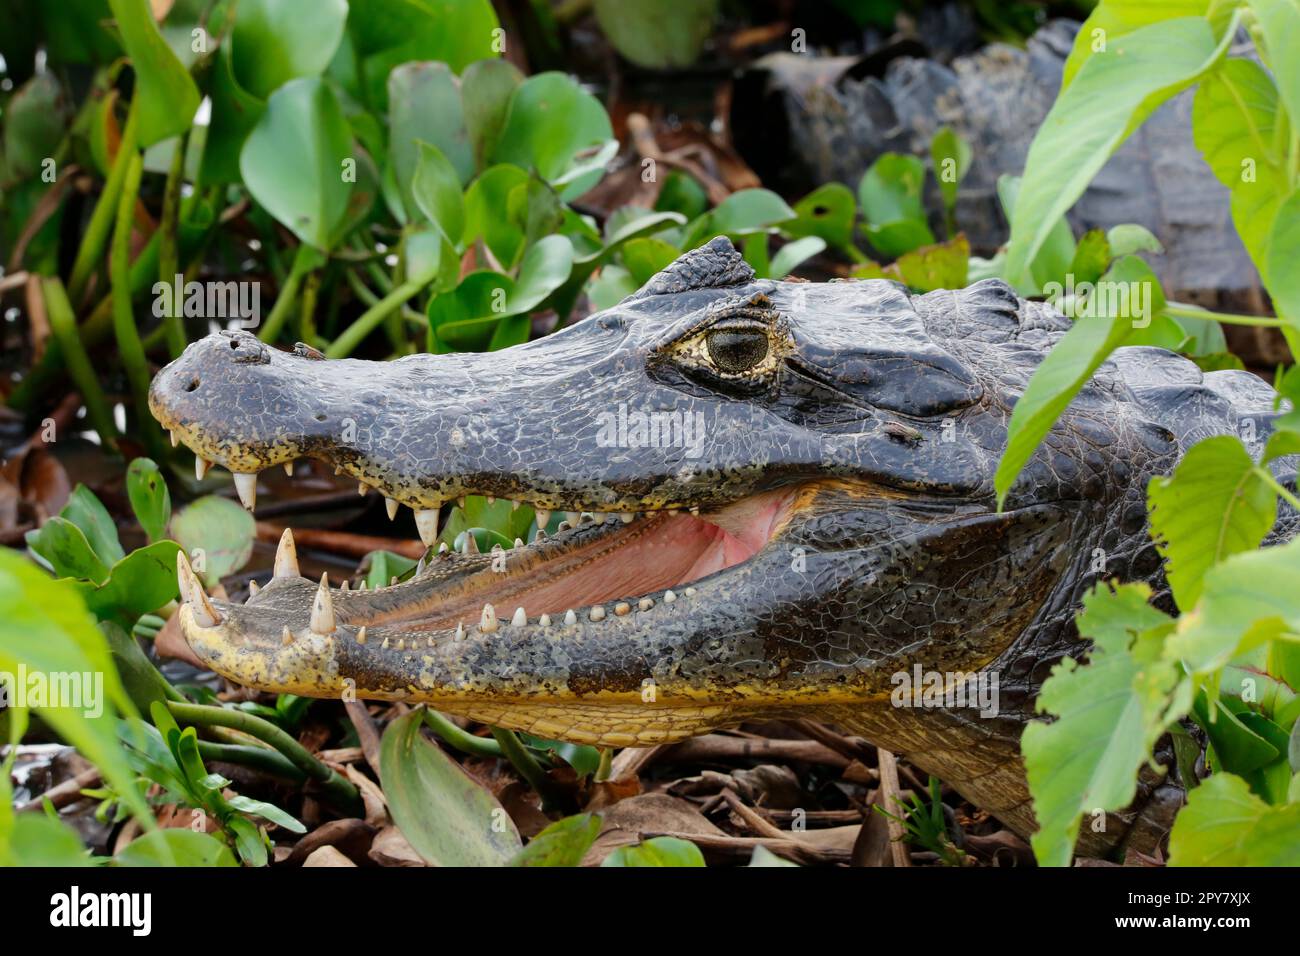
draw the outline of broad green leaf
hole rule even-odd
[[[556,72],[547,72],[530,77],[516,87],[510,99],[505,121],[492,156],[495,163],[510,163],[528,169],[535,169],[543,179],[553,182],[563,176],[570,168],[576,155],[588,147],[602,144],[613,138],[612,127],[604,108],[596,98],[582,89],[570,76]],[[594,172],[568,183],[561,192],[562,198],[569,200],[584,193],[600,179],[600,172]]]
[[[693,842],[673,837],[656,837],[635,845],[619,847],[609,854],[601,863],[601,867],[705,867],[705,862],[702,853]]]
[[[419,153],[411,187],[412,196],[417,207],[434,226],[438,228],[453,246],[458,246],[464,233],[465,211],[459,177],[455,169],[439,149],[427,143],[419,142]]]
[[[431,348],[435,351],[485,351],[496,327],[507,314],[507,303],[515,285],[509,276],[489,270],[478,270],[465,276],[455,289],[441,293],[430,300],[427,311],[432,339]]]
[[[1170,838],[1169,866],[1300,866],[1300,802],[1271,807],[1252,793],[1241,778],[1225,773],[1211,775],[1188,795],[1188,803],[1177,816]]]
[[[588,293],[593,309],[600,311],[611,308],[636,291],[644,283],[638,283],[628,271],[620,266],[606,265],[601,268],[599,273],[588,286]]]
[[[74,830],[60,819],[35,812],[14,814],[11,833],[0,832],[0,866],[13,867],[86,867],[95,865],[95,861]],[[0,798],[6,794],[0,791]]]
[[[492,794],[439,748],[421,735],[422,715],[417,710],[390,723],[381,742],[380,781],[395,823],[414,849],[430,864],[445,866],[490,866],[506,864],[523,845],[514,823]]]
[[[918,157],[886,152],[873,163],[859,183],[858,200],[865,222],[865,232],[872,246],[883,256],[893,258],[918,247],[935,244],[935,239],[929,228],[922,198],[926,167]]]
[[[1073,258],[1067,272],[1072,275],[1076,286],[1084,282],[1095,283],[1105,272],[1111,261],[1112,253],[1106,232],[1100,229],[1095,229],[1087,231],[1076,245]]]
[[[239,865],[229,848],[211,835],[182,828],[168,828],[143,835],[130,843],[113,858],[114,865],[124,867],[154,867],[169,866],[192,867],[233,867]]]
[[[1112,259],[1144,251],[1160,254],[1164,252],[1162,244],[1146,227],[1131,223],[1123,223],[1110,228],[1106,233],[1106,237]]]
[[[510,860],[510,865],[524,867],[577,867],[601,830],[601,818],[595,814],[588,813],[568,817],[547,826]]]
[[[621,252],[622,261],[637,288],[646,283],[652,276],[666,267],[681,254],[677,248],[660,239],[652,237],[646,237],[629,241],[623,245]]]
[[[122,558],[125,553],[120,543],[115,522],[107,510],[91,490],[79,483],[70,496],[68,502],[60,511],[60,516],[70,521],[81,529],[93,550],[104,564],[111,565]]]
[[[1102,0],[1080,28],[1064,69],[1062,89],[1069,85],[1085,61],[1094,53],[1106,49],[1109,42],[1152,23],[1175,18],[1206,16],[1212,0],[1161,0],[1157,4],[1146,0]]]
[[[286,83],[294,79],[319,76],[329,64],[342,38],[348,13],[347,0],[239,0],[230,39],[233,75],[242,88],[255,97],[265,100]]]
[[[1278,119],[1278,91],[1270,74],[1254,61],[1242,58],[1228,58],[1206,76],[1197,89],[1192,114],[1194,142],[1217,179],[1231,190],[1242,186],[1247,175],[1254,177],[1260,165],[1279,166],[1279,158],[1275,149],[1275,132]]]
[[[351,130],[331,89],[318,78],[307,78],[288,81],[270,97],[266,111],[245,142],[240,155],[240,170],[251,195],[286,228],[317,249],[328,251],[341,223],[347,218],[352,184],[344,181],[343,170],[354,154]]]
[[[389,160],[409,217],[414,217],[417,210],[411,191],[415,172],[420,160],[420,142],[436,146],[455,170],[460,184],[468,182],[473,173],[474,163],[463,114],[460,83],[445,63],[405,63],[394,70],[388,79],[389,117]]]
[[[200,498],[180,510],[171,520],[171,534],[187,553],[192,564],[203,564],[202,571],[196,565],[195,570],[206,585],[215,586],[222,577],[240,570],[251,556],[257,526],[252,515],[230,499],[212,495]]]
[[[384,551],[369,552],[363,560],[363,567],[368,561],[366,580],[371,590],[389,586],[391,579],[395,576],[400,578],[416,566],[417,562],[392,552]]]
[[[995,475],[995,484],[1000,508],[1019,473],[1068,404],[1106,358],[1135,332],[1134,316],[1119,314],[1079,318],[1043,360],[1013,408],[1006,447]],[[1107,272],[1102,281],[1121,283],[1147,283],[1148,302],[1157,302],[1158,283],[1147,265],[1131,255],[1120,260]]]
[[[694,177],[679,170],[672,170],[663,178],[661,188],[654,207],[656,211],[680,213],[687,220],[692,220],[700,216],[708,209],[709,203],[707,192]]]
[[[100,584],[84,581],[74,582],[89,609],[99,618],[115,620],[128,629],[141,614],[157,610],[177,598],[176,555],[180,549],[175,542],[163,540],[131,552],[110,569],[107,580]]]
[[[506,197],[506,213],[510,222],[517,224],[522,231],[522,250],[530,249],[541,239],[558,233],[564,221],[564,206],[554,188],[534,174],[530,174],[527,181],[514,187]],[[518,262],[517,258],[506,265],[513,269]]]
[[[568,278],[573,263],[573,252],[571,242],[565,236],[548,236],[529,248],[520,264],[514,288],[508,299],[507,314],[523,313],[534,309]]]
[[[508,267],[514,264],[523,251],[524,239],[523,224],[511,220],[509,212],[509,198],[512,191],[526,186],[530,178],[527,172],[517,166],[502,164],[487,169],[473,181],[464,195],[465,218],[464,241],[468,244],[481,237],[497,261]]]
[[[885,272],[892,276],[896,276],[905,284],[915,290],[925,292],[941,289],[960,289],[967,285],[970,251],[969,244],[964,235],[959,235],[956,239],[910,251],[900,256]]]
[[[1014,286],[1022,295],[1031,296],[1041,294],[1053,282],[1064,284],[1077,251],[1073,233],[1063,213],[1047,232],[1046,237],[1030,262],[1027,275],[1013,276],[1004,260],[1001,273],[1004,279]],[[1008,221],[1014,221],[1021,185],[1021,178],[1003,174],[998,180],[997,187],[1000,202]]]
[[[201,166],[201,182],[207,185],[241,182],[240,153],[248,136],[265,113],[266,101],[243,89],[234,75],[231,60],[230,43],[223,43],[218,51],[210,71],[209,94],[211,101],[211,114]]]
[[[1037,708],[1058,718],[1050,723],[1033,721],[1024,728],[1021,745],[1039,829],[1030,840],[1040,865],[1068,866],[1083,816],[1125,807],[1135,797],[1137,769],[1150,758],[1154,742],[1191,702],[1186,682],[1176,695],[1181,677],[1177,666],[1161,659],[1162,643],[1174,622],[1147,603],[1151,593],[1147,585],[1131,584],[1112,591],[1103,586],[1088,592],[1078,622],[1080,634],[1096,641],[1086,665],[1067,658],[1055,666],[1039,693]]]
[[[138,458],[132,461],[127,471],[126,482],[128,496],[137,519],[151,542],[156,541],[164,536],[167,524],[171,516],[171,505],[169,491],[157,464],[148,458]]]
[[[630,4],[619,0],[594,0],[594,10],[597,21],[606,38],[621,55],[639,66],[655,70],[688,67],[695,61],[712,32],[719,10],[719,0],[676,0],[672,3],[652,2]]]
[[[510,62],[500,59],[486,59],[470,64],[465,70],[461,80],[464,120],[475,168],[482,171],[493,151],[507,116],[510,97],[523,80],[523,74]]]
[[[465,506],[453,508],[440,539],[453,546],[462,532],[470,528],[485,529],[501,536],[505,545],[512,546],[515,538],[528,539],[534,518],[533,508],[522,506],[515,509],[509,501],[499,500],[489,505],[484,497],[475,495],[466,496]],[[484,553],[491,548],[481,549]]]
[[[134,96],[138,99],[139,117],[139,146],[146,147],[188,131],[200,102],[199,91],[188,70],[175,55],[160,33],[147,0],[109,0],[115,21],[135,73]]]
[[[1194,82],[1224,54],[1230,35],[1219,45],[1208,23],[1197,16],[1152,23],[1122,36],[1107,38],[1106,49],[1087,58],[1070,85],[1064,88],[1031,143],[1011,229],[1006,271],[1019,282],[1056,222],[1071,207],[1116,148],[1162,103]]]
[[[766,272],[766,278],[781,280],[806,260],[824,251],[827,244],[825,240],[817,236],[807,236],[787,243],[778,250]]]
[[[1277,209],[1268,241],[1266,276],[1266,284],[1277,313],[1295,329],[1300,330],[1300,275],[1294,265],[1300,255],[1300,189],[1296,189]]]
[[[114,720],[116,710],[130,714],[134,710],[120,683],[106,642],[72,583],[55,580],[13,550],[0,548],[0,670],[16,675],[21,668],[50,675],[93,675],[98,701],[67,701],[67,706],[40,706],[33,708],[70,745],[97,766],[146,830],[154,827],[153,817],[134,783],[134,777],[118,741]]]
[[[689,225],[682,244],[684,249],[694,249],[718,235],[744,236],[768,231],[778,223],[785,223],[796,218],[796,213],[779,195],[767,189],[753,188],[738,191],[729,196],[715,208]]]
[[[854,250],[853,239],[856,211],[856,201],[850,189],[842,183],[829,183],[818,188],[794,204],[795,219],[782,225],[782,232],[792,237],[819,236],[833,247],[843,250]]]
[[[1292,124],[1300,123],[1300,63],[1295,54],[1300,48],[1300,5],[1294,0],[1247,0],[1247,6],[1254,15],[1258,29],[1258,34],[1262,34],[1266,63],[1277,79],[1278,93]]]
[[[930,146],[931,159],[935,176],[938,183],[945,208],[951,214],[956,205],[958,186],[969,168],[972,157],[972,151],[968,143],[958,134],[949,127],[943,126],[932,138]]]
[[[107,580],[109,569],[94,552],[81,529],[65,518],[55,516],[47,521],[39,530],[27,532],[26,541],[29,548],[49,565],[57,576],[84,579],[99,583]]]
[[[1179,608],[1192,609],[1201,595],[1203,576],[1208,569],[1232,554],[1257,548],[1276,520],[1276,494],[1256,468],[1254,461],[1235,434],[1208,438],[1196,444],[1182,459],[1171,477],[1153,477],[1147,490],[1152,531],[1162,555],[1167,559],[1167,576]]]

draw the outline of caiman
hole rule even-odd
[[[1274,391],[1246,371],[1210,371],[1161,348],[1119,349],[1064,412],[998,509],[993,482],[1015,400],[1068,321],[996,280],[918,296],[887,280],[832,282],[760,281],[728,241],[721,237],[677,260],[617,306],[505,352],[409,356],[392,361],[325,360],[314,349],[276,350],[245,331],[223,331],[192,344],[152,382],[152,414],[195,453],[200,471],[217,462],[232,470],[241,498],[252,508],[258,470],[314,458],[413,510],[424,543],[436,544],[440,510],[467,494],[512,500],[534,508],[539,529],[570,513],[555,531],[495,552],[433,550],[412,579],[373,590],[338,588],[300,576],[291,533],[284,534],[271,580],[244,604],[210,600],[181,556],[182,631],[198,657],[229,680],[267,691],[419,702],[478,721],[564,740],[622,748],[674,741],[753,718],[804,717],[836,724],[908,759],[1023,835],[1035,828],[1018,744],[1038,687],[1061,656],[1087,653],[1073,622],[1084,591],[1104,579],[1148,582],[1167,606],[1161,559],[1148,533],[1144,491],[1151,476],[1170,472],[1186,447],[1207,435],[1251,429],[1262,442],[1273,414]],[[1080,851],[1104,853],[1157,844],[1182,791],[1171,775],[1146,772],[1135,807],[1109,816],[1102,834],[1085,825]],[[997,678],[995,707],[942,694],[925,700],[897,695],[903,676],[937,673],[949,690],[967,674]]]

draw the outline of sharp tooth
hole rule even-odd
[[[504,551],[504,549],[502,545],[498,543],[495,543],[490,550],[493,553],[500,553]]]
[[[549,614],[544,613],[539,617],[538,624],[542,627],[551,627],[551,619]]]
[[[449,545],[445,542],[441,542],[438,547],[437,552],[440,555],[447,554],[449,551]]]
[[[581,512],[579,518],[579,522],[594,521],[595,517],[594,513],[590,512]]]
[[[495,504],[496,500],[495,496],[487,495],[485,499],[487,505],[491,506]]]
[[[686,596],[690,597],[693,596],[697,593],[696,589],[692,587],[687,587],[684,592]]]
[[[381,649],[388,649],[389,645],[389,639],[386,635],[381,644]]]
[[[260,586],[257,581],[251,579],[248,583],[248,590],[250,599],[255,596],[260,592]]]
[[[476,537],[473,533],[466,531],[466,554],[478,554],[480,551]]]
[[[234,473],[233,477],[238,496],[244,507],[251,512],[255,509],[256,500],[257,474]]]
[[[405,650],[405,638],[399,638],[396,644],[396,649],[400,651],[401,650]]]
[[[513,511],[518,509],[521,505],[521,501],[517,500],[511,500],[511,510]]]
[[[415,511],[415,519],[420,538],[427,548],[436,542],[438,535],[438,527],[439,511],[436,507],[432,509],[420,509]]]
[[[498,623],[493,606],[489,604],[485,604],[482,610],[480,624],[480,631],[487,633],[491,633],[496,631],[498,627]]]
[[[290,529],[286,527],[279,542],[274,563],[274,574],[275,578],[286,577],[296,577],[300,575],[295,543]]]
[[[596,605],[591,608],[589,612],[589,619],[593,622],[597,622],[601,621],[605,618],[606,614],[604,607],[601,605]]]
[[[631,523],[637,517],[637,513],[634,512],[630,513],[621,513],[620,516],[621,521],[625,524]]]
[[[385,506],[389,520],[395,520],[399,508],[399,504],[395,499],[387,498],[385,500]]]
[[[557,527],[557,533],[561,533],[570,530],[570,524],[566,521],[561,521]]]
[[[700,513],[700,509],[699,506],[693,506],[689,509],[692,516],[698,517]]]
[[[454,640],[459,641],[463,640],[465,637],[465,631],[463,622],[458,622],[454,636]]]
[[[638,606],[641,611],[647,611],[653,608],[654,604],[654,600],[647,597],[639,600]]]
[[[294,462],[291,460],[283,463],[283,467],[285,474],[289,477],[293,477],[294,467]]]
[[[310,629],[315,633],[324,635],[332,633],[336,626],[335,615],[329,588],[327,571],[322,576],[314,599],[310,622]]]
[[[196,455],[195,462],[195,474],[196,480],[202,481],[205,477],[212,464],[208,461],[200,456]]]
[[[360,584],[358,590],[363,591],[368,591],[368,580],[363,579]]]
[[[570,526],[576,526],[580,520],[580,515],[578,512],[570,511],[565,511],[564,520],[568,522]]]
[[[425,566],[425,560],[422,556],[417,563],[416,572],[415,572],[417,576],[423,573]]]
[[[181,599],[190,606],[196,623],[202,627],[209,628],[221,623],[222,617],[211,604],[199,580],[192,569],[184,552],[177,551],[177,566],[178,582]]]
[[[521,606],[516,609],[511,620],[511,626],[517,628],[524,627],[527,623],[527,616],[524,608]]]
[[[174,448],[178,446],[180,440],[178,431],[174,428],[169,430],[171,445]]]
[[[282,626],[282,645],[286,646],[293,643],[293,637],[288,624]]]
[[[545,530],[539,529],[538,530],[535,535],[533,540],[536,542],[545,540],[548,536]]]
[[[575,611],[572,608],[565,611],[564,624],[569,625],[576,624],[577,620]]]
[[[516,549],[523,548],[524,544],[522,538],[516,537],[513,547]]]
[[[358,482],[358,496],[365,496],[369,490],[367,486],[364,482]]]
[[[398,575],[392,575],[389,582],[389,586],[395,586],[398,582]]]
[[[340,587],[340,592],[349,592],[350,588],[348,579],[344,579]]]
[[[665,603],[671,603],[675,602],[676,598],[675,593],[671,590],[667,590],[664,595],[663,599]]]
[[[616,616],[626,616],[631,610],[630,605],[626,602],[620,602],[614,606],[614,612]]]
[[[356,635],[356,642],[361,645],[365,644],[367,640],[367,631],[366,626],[362,625],[359,629]]]
[[[551,511],[547,509],[540,509],[535,509],[536,524],[538,528],[545,528],[549,523],[551,516]]]
[[[457,506],[464,510],[466,503],[466,497],[463,495],[457,497]]]

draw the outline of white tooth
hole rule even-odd
[[[250,580],[248,584],[249,597],[251,598],[257,595],[260,591],[260,586],[256,580]]]
[[[440,556],[449,552],[449,548],[448,544],[444,541],[439,544],[437,552]]]
[[[671,603],[675,602],[676,598],[675,593],[671,590],[669,590],[664,593],[663,599],[665,603]]]
[[[367,631],[366,626],[362,625],[359,629],[356,635],[356,643],[363,645],[367,642]]]
[[[396,644],[396,650],[405,650],[405,638],[399,638]]]
[[[513,511],[518,509],[521,505],[521,501],[517,500],[511,500],[511,510]]]
[[[282,626],[282,645],[289,645],[293,643],[293,637],[288,624]]]
[[[536,542],[545,540],[548,536],[545,530],[539,529],[538,530],[535,535],[533,540]]]
[[[564,520],[568,522],[570,526],[576,526],[580,520],[580,513],[566,510]]]
[[[524,608],[522,606],[517,608],[511,620],[512,627],[519,628],[524,627],[527,622],[527,616]]]
[[[569,609],[565,612],[564,621],[564,625],[571,625],[576,624],[577,619],[574,609]]]
[[[557,527],[557,533],[561,533],[570,530],[570,524],[566,521],[561,521]]]
[[[545,528],[549,523],[551,516],[551,511],[547,509],[535,509],[536,522],[538,528]]]
[[[336,624],[334,611],[328,583],[328,577],[327,572],[323,573],[314,599],[310,623],[310,629],[317,634],[330,634],[335,630]]]
[[[291,460],[283,463],[283,467],[285,474],[289,477],[293,477],[294,467],[294,462]]]
[[[395,586],[398,582],[398,575],[392,575],[389,582],[389,586]]]
[[[539,618],[539,626],[544,627],[551,627],[551,619],[549,614],[543,613]]]
[[[358,590],[363,591],[368,591],[368,580],[363,579],[360,584]]]
[[[399,504],[395,499],[387,498],[385,500],[385,505],[388,517],[390,521],[395,519],[399,508]]]
[[[699,506],[693,506],[689,509],[692,516],[698,517],[700,513],[700,509]]]
[[[466,503],[466,499],[463,495],[457,497],[457,505],[462,509],[464,509]]]
[[[202,481],[211,467],[212,463],[204,459],[200,456],[196,455],[195,460],[195,474],[196,480]]]
[[[454,640],[459,641],[464,639],[465,633],[463,622],[458,622],[454,637]]]
[[[684,592],[686,596],[690,597],[693,596],[697,593],[696,589],[692,587],[687,587]]]
[[[590,512],[581,512],[579,518],[580,522],[585,521],[594,521],[595,517],[594,513]]]
[[[487,505],[491,506],[495,504],[496,500],[495,496],[487,495],[485,499]]]
[[[680,513],[680,509],[674,509],[668,509],[667,514],[671,516],[675,516]]]
[[[277,550],[274,563],[274,577],[296,577],[300,575],[295,543],[290,529],[286,527],[281,537]]]
[[[381,644],[381,649],[387,649],[389,646],[389,639],[386,635]]]
[[[516,537],[513,547],[517,549],[524,547],[524,543],[522,538]]]
[[[422,556],[417,563],[416,572],[415,571],[416,576],[422,574],[425,568],[425,560]]]
[[[367,485],[363,482],[358,482],[358,496],[366,496],[368,489]]]
[[[634,511],[633,513],[621,513],[620,516],[621,521],[625,524],[630,523],[635,520],[637,515]]]
[[[640,599],[638,606],[641,611],[647,611],[653,608],[655,602],[651,599],[647,597]]]
[[[601,605],[596,605],[591,608],[589,614],[589,619],[593,622],[597,622],[601,621],[605,618],[606,614],[604,607]]]
[[[501,553],[505,550],[502,545],[498,543],[495,543],[490,550],[493,553]]]
[[[171,429],[169,432],[171,444],[173,448],[177,447],[179,443],[179,432],[175,429]]]
[[[190,606],[196,623],[201,627],[208,628],[213,627],[221,622],[221,616],[211,604],[201,584],[190,565],[183,551],[177,551],[177,565],[178,583],[181,599]]]
[[[438,526],[439,512],[437,508],[431,509],[419,509],[415,511],[415,519],[420,539],[426,547],[431,547],[438,538]]]
[[[350,588],[348,579],[344,579],[340,587],[340,592],[349,592]]]
[[[255,509],[256,500],[257,474],[234,473],[233,477],[238,496],[244,507],[251,512]]]
[[[476,537],[472,532],[466,532],[465,551],[468,554],[478,554],[480,551]]]
[[[482,610],[480,624],[480,631],[486,633],[491,633],[496,631],[498,627],[498,623],[493,606],[489,604],[485,604]]]
[[[631,610],[630,605],[626,602],[620,602],[614,606],[614,612],[616,616],[626,616]]]

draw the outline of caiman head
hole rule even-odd
[[[1142,530],[1141,492],[1132,490],[1143,464],[1169,456],[1172,437],[1143,420],[1119,388],[1092,385],[1062,420],[998,511],[992,483],[1012,404],[1064,321],[994,281],[916,298],[896,283],[760,281],[724,238],[678,259],[621,304],[547,336],[500,352],[412,356],[389,362],[323,359],[311,350],[278,351],[245,332],[222,332],[195,343],[156,377],[149,396],[155,417],[206,462],[229,467],[249,505],[256,471],[306,457],[324,462],[413,510],[425,543],[435,542],[439,510],[465,494],[510,499],[535,509],[538,528],[569,511],[558,529],[506,550],[432,553],[411,580],[375,590],[344,590],[300,577],[290,535],[282,542],[273,579],[244,605],[209,600],[182,560],[182,628],[193,650],[216,671],[246,686],[298,694],[417,701],[493,724],[581,742],[629,746],[678,739],[756,714],[800,715],[825,707],[888,705],[896,674],[913,671],[970,672],[1000,660],[1006,684],[1031,682],[1033,666],[1067,641],[1069,609],[1095,547],[1117,552]],[[1122,504],[1137,503],[1135,527]]]

